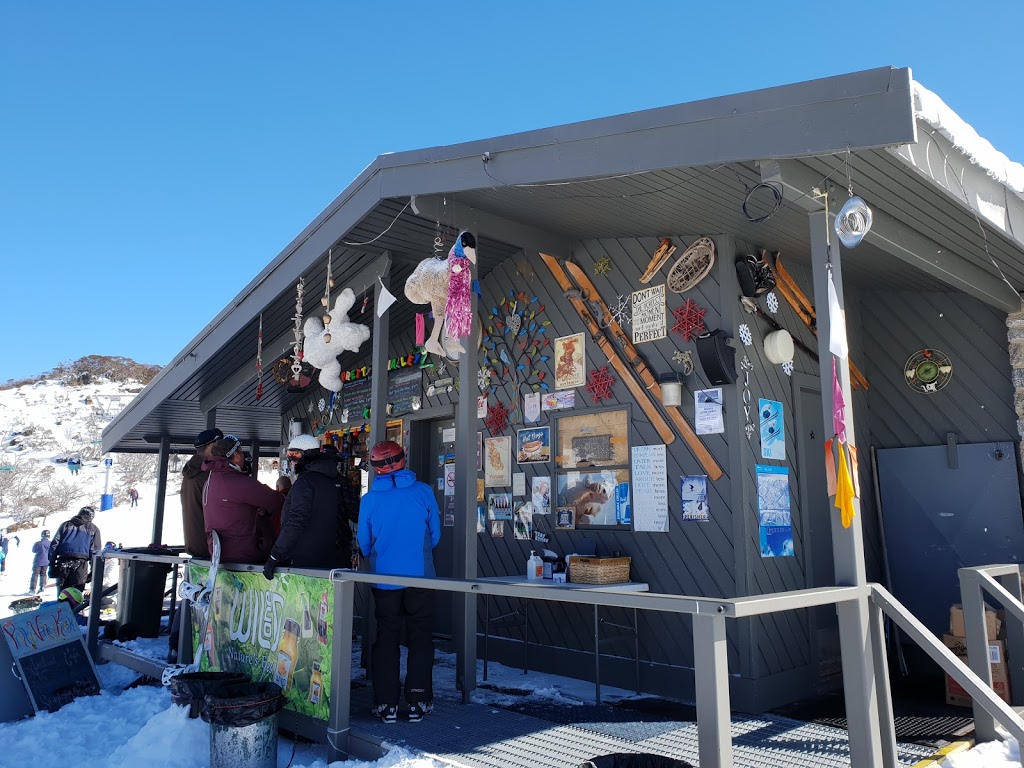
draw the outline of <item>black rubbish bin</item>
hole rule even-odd
[[[119,625],[132,625],[141,637],[159,637],[167,578],[172,566],[168,563],[121,559],[118,582],[118,607],[117,620]],[[122,550],[123,553],[174,555],[173,551],[163,548],[144,547]]]
[[[644,753],[642,754],[616,753],[590,759],[581,764],[578,768],[694,768],[691,763],[678,759],[664,756]]]
[[[173,703],[177,705],[189,706],[189,718],[198,718],[205,706],[205,697],[209,695],[216,695],[224,685],[232,685],[249,683],[249,679],[245,674],[230,672],[195,672],[180,674],[172,678],[170,687]]]
[[[210,768],[277,768],[277,749],[278,745],[277,714],[284,706],[285,700],[280,687],[274,683],[224,684],[214,693],[207,696],[201,718],[210,724]]]

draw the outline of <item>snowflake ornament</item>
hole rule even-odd
[[[477,379],[478,388],[483,392],[490,387],[492,372],[490,368],[486,366],[483,366],[478,370]]]
[[[707,310],[698,305],[690,299],[686,299],[685,303],[673,310],[673,316],[675,320],[672,330],[682,336],[684,341],[689,342],[707,330],[706,326],[703,320]]]
[[[603,400],[611,398],[613,385],[617,382],[609,370],[608,365],[600,368],[589,371],[587,376],[588,382],[585,388],[591,395],[595,405],[599,405]]]
[[[493,434],[503,432],[506,428],[508,424],[508,411],[505,405],[499,401],[493,408],[489,408],[487,417],[485,418],[484,423],[488,430]]]
[[[631,296],[627,294],[617,296],[615,307],[610,310],[612,320],[620,326],[631,324]]]
[[[793,361],[787,361],[782,364],[782,369],[784,373],[788,376],[792,376],[794,369],[794,365]]]
[[[738,331],[741,341],[745,347],[753,344],[752,332],[748,325],[744,323],[739,325]]]
[[[313,412],[315,407],[314,403],[310,400],[307,405],[307,409],[309,413]]]
[[[779,302],[775,292],[769,292],[766,296],[766,303],[768,311],[772,314],[778,313],[779,308]]]
[[[603,257],[594,263],[594,272],[595,276],[606,276],[611,272],[612,266],[611,261],[609,257]]]
[[[440,360],[435,367],[436,377],[441,378],[445,376],[447,369],[446,360]]]
[[[320,413],[324,413],[326,406],[326,400],[321,397],[317,403],[317,407]]]

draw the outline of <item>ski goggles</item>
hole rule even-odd
[[[234,441],[234,445],[225,454],[225,458],[230,458],[241,446],[241,442],[238,438],[233,435],[225,435],[224,439]]]

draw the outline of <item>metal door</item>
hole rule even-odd
[[[409,467],[414,470],[420,480],[430,485],[435,495],[441,515],[441,539],[433,554],[435,570],[438,576],[449,577],[454,576],[454,528],[445,524],[445,501],[444,485],[446,478],[446,463],[455,462],[454,432],[455,420],[447,418],[430,421],[414,421],[411,426]],[[452,593],[437,593],[435,605],[435,633],[450,636],[452,632]]]

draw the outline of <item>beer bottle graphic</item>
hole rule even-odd
[[[312,667],[313,671],[311,677],[308,701],[313,704],[320,704],[322,696],[322,690],[323,686],[322,679],[321,666],[319,662],[313,662]]]

